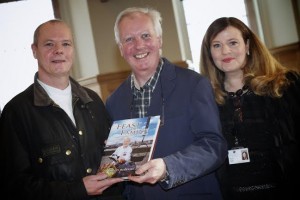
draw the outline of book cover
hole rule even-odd
[[[113,122],[104,150],[104,154],[101,161],[100,170],[105,173],[110,177],[121,177],[126,180],[128,175],[132,175],[138,167],[150,160],[152,157],[153,152],[160,124],[160,117],[159,115],[153,116],[141,118],[137,118],[118,120]]]

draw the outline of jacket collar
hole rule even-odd
[[[55,104],[43,88],[38,82],[37,80],[38,78],[38,74],[37,71],[34,77],[33,92],[34,90],[34,105],[39,106],[47,106]],[[70,81],[72,93],[72,98],[74,103],[74,99],[81,99],[84,104],[86,104],[92,101],[93,101],[86,91],[80,84],[70,77]]]
[[[165,58],[163,58],[164,63],[163,68],[160,75],[161,85],[164,96],[164,98],[167,98],[172,92],[175,87],[176,81],[176,72],[175,65],[170,62]]]

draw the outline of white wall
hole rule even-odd
[[[264,36],[265,42],[268,48],[274,48],[291,44],[295,43],[299,41],[293,9],[291,0],[257,0],[260,8],[259,13],[260,11],[263,32]]]
[[[0,82],[0,106],[3,110],[4,105],[16,95],[26,89],[29,85],[33,83],[35,73],[38,69],[38,65],[32,54],[31,45],[33,41],[33,34],[38,25],[46,21],[54,18],[51,1],[49,0],[29,0],[25,1],[22,1],[6,3],[1,3],[0,6],[0,50],[0,71],[1,75]]]

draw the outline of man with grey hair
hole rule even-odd
[[[194,71],[176,66],[162,56],[162,39],[161,16],[158,11],[150,8],[138,8],[134,7],[123,10],[117,17],[115,24],[115,38],[121,54],[131,67],[132,73],[112,94],[106,101],[106,107],[113,120],[160,115],[162,120],[155,148],[153,159],[146,163],[136,170],[137,176],[128,176],[131,181],[126,184],[125,196],[131,200],[192,199],[212,199],[217,200],[222,198],[214,172],[224,161],[227,154],[226,142],[222,136],[218,109],[214,99],[213,91],[209,81]]]

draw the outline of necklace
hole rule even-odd
[[[241,96],[245,93],[247,92],[249,87],[246,85],[245,85],[240,89],[239,89],[235,92],[231,92],[225,91],[230,98],[240,97]]]
[[[227,94],[230,99],[229,101],[232,101],[234,107],[232,108],[234,109],[233,114],[233,127],[232,134],[234,138],[234,144],[236,147],[239,146],[240,140],[240,129],[241,125],[243,122],[243,115],[242,108],[243,100],[242,95],[248,92],[249,87],[246,85],[245,85],[240,89],[239,89],[235,92],[230,92],[226,91]]]

